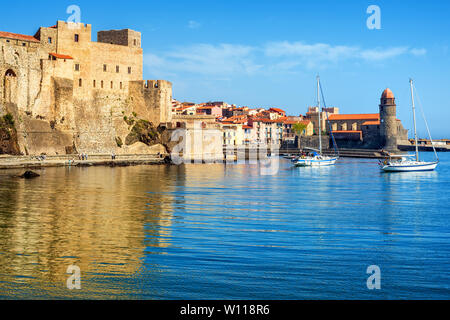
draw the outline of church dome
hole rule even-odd
[[[393,99],[395,98],[393,93],[388,87],[383,93],[381,98],[384,99]]]

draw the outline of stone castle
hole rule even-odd
[[[9,115],[14,125],[16,153],[33,155],[45,154],[102,153],[123,153],[130,151],[123,147],[123,143],[133,130],[133,125],[139,121],[146,121],[157,127],[161,124],[171,122],[172,84],[167,81],[143,81],[143,51],[141,47],[141,33],[129,29],[98,32],[97,42],[91,41],[91,24],[59,22],[53,27],[41,27],[34,36],[30,36],[0,31],[0,116]]]

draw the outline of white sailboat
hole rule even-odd
[[[429,129],[425,119],[427,129],[436,157],[436,162],[431,162],[421,161],[419,155],[419,151],[417,131],[416,118],[416,111],[414,95],[414,88],[413,81],[414,80],[410,79],[410,83],[412,100],[413,116],[414,124],[415,146],[416,150],[415,155],[408,155],[404,156],[399,160],[395,160],[389,159],[389,161],[385,161],[384,163],[380,163],[381,169],[386,172],[401,172],[424,171],[431,171],[435,170],[439,163],[439,160]]]
[[[296,167],[314,167],[331,166],[336,164],[338,157],[331,157],[323,155],[322,139],[321,116],[321,102],[320,95],[321,91],[320,82],[320,78],[318,75],[317,80],[317,86],[318,108],[319,108],[318,112],[319,122],[318,120],[319,126],[319,150],[312,150],[314,151],[313,155],[300,157],[294,161]]]

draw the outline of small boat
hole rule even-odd
[[[338,159],[338,158],[324,156],[320,155],[315,156],[302,158],[302,157],[296,160],[296,166],[299,167],[313,167],[330,166],[335,165]]]
[[[411,94],[412,98],[413,117],[414,123],[415,145],[416,150],[415,155],[409,155],[403,156],[398,160],[393,160],[391,155],[388,161],[380,162],[381,170],[385,172],[406,172],[429,171],[434,171],[437,167],[439,163],[439,159],[427,124],[426,119],[424,119],[426,124],[427,129],[433,148],[436,157],[436,161],[432,162],[421,161],[419,155],[419,151],[417,131],[416,118],[416,111],[414,95],[414,88],[413,81],[414,80],[410,79]]]
[[[323,155],[322,140],[321,115],[321,92],[323,96],[323,92],[321,90],[320,78],[318,75],[317,80],[317,86],[318,106],[319,110],[318,111],[319,119],[318,124],[319,122],[319,150],[308,149],[314,151],[311,155],[301,156],[294,160],[293,161],[296,167],[315,167],[330,166],[335,165],[339,158],[338,156],[331,157]],[[330,127],[330,133],[333,138],[333,143],[336,151],[338,150]]]

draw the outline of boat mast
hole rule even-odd
[[[322,138],[321,119],[321,108],[320,89],[320,78],[321,77],[317,76],[317,88],[318,106],[318,115],[319,123],[318,128],[319,126],[319,145],[320,155],[322,155]]]
[[[416,160],[418,163],[419,159],[419,154],[418,139],[417,135],[416,118],[416,112],[414,96],[413,81],[411,78],[410,80],[411,93],[412,101],[413,114],[414,126],[415,145],[416,153]]]

